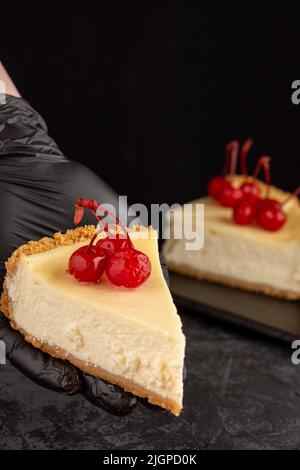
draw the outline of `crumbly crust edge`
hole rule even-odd
[[[67,360],[83,371],[91,375],[96,376],[120,386],[129,392],[140,397],[147,398],[149,402],[168,410],[176,416],[179,416],[181,409],[181,405],[175,401],[161,396],[148,390],[133,382],[108,372],[103,369],[82,361],[74,356],[59,348],[51,346],[38,340],[29,334],[15,323],[13,317],[13,310],[10,303],[6,282],[8,277],[14,274],[18,262],[21,257],[41,253],[55,248],[59,246],[64,246],[86,241],[90,240],[96,230],[95,226],[91,225],[68,230],[65,234],[59,232],[54,234],[53,238],[49,237],[45,237],[37,241],[31,241],[15,250],[6,263],[6,275],[3,286],[3,290],[0,302],[0,308],[4,315],[9,318],[13,328],[21,332],[27,342],[31,343],[35,347],[53,356],[63,360]],[[142,228],[138,225],[129,229],[129,233],[138,231]],[[149,232],[154,229],[148,227]]]
[[[169,411],[176,416],[179,416],[181,411],[181,407],[179,403],[174,400],[161,396],[137,384],[118,375],[112,374],[101,368],[79,359],[60,348],[48,345],[47,343],[39,341],[34,337],[28,334],[25,330],[21,328],[13,321],[11,321],[11,326],[15,329],[21,332],[27,342],[31,343],[35,347],[52,356],[60,359],[68,361],[84,372],[120,386],[125,390],[137,396],[147,399],[151,404],[159,406]]]
[[[53,235],[53,237],[43,237],[42,239],[35,241],[29,241],[28,243],[21,246],[15,250],[5,264],[6,268],[6,273],[3,285],[3,289],[0,301],[0,309],[9,319],[11,314],[10,315],[9,299],[6,282],[7,278],[14,273],[18,262],[22,256],[27,256],[44,252],[54,249],[60,246],[70,245],[90,240],[96,231],[96,227],[93,225],[89,225],[85,226],[81,226],[74,229],[70,229],[65,233],[58,232]],[[150,226],[146,228],[139,225],[134,225],[133,227],[127,229],[128,233],[135,233],[144,230],[148,230],[149,237],[153,236],[155,230]]]
[[[86,241],[92,237],[96,230],[95,226],[91,225],[69,230],[65,233],[56,232],[53,237],[44,237],[37,241],[29,241],[28,243],[21,246],[15,250],[5,264],[6,268],[6,273],[3,285],[3,289],[0,301],[0,309],[8,318],[12,318],[12,311],[9,299],[7,285],[7,279],[14,274],[18,262],[22,256],[27,256],[40,253],[45,252],[58,247],[59,246],[64,246]]]

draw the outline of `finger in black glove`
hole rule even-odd
[[[0,313],[0,340],[5,341],[7,359],[19,370],[25,375],[37,384],[54,391],[66,395],[72,395],[80,392],[93,404],[104,409],[113,414],[120,415],[124,415],[130,412],[136,406],[138,401],[136,397],[117,386],[107,382],[99,378],[83,373],[75,368],[70,362],[55,358],[48,354],[34,347],[24,339],[22,335],[11,327],[9,321],[4,315]]]

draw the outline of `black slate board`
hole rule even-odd
[[[275,337],[288,341],[300,338],[300,302],[294,301],[287,301],[269,297],[263,295],[232,288],[218,284],[198,280],[179,275],[180,274],[170,273],[171,290],[176,304],[194,310],[199,314],[206,314],[219,319],[231,322],[250,329]]]

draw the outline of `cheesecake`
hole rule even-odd
[[[151,261],[151,276],[140,286],[133,289],[113,285],[104,274],[98,283],[79,282],[67,272],[68,261],[74,251],[87,244],[95,233],[95,226],[85,226],[36,241],[32,241],[16,250],[6,264],[7,271],[4,283],[1,301],[1,310],[10,319],[11,325],[22,333],[28,342],[55,357],[69,361],[83,371],[111,382],[138,396],[146,398],[151,403],[166,409],[178,416],[182,408],[183,388],[183,368],[185,348],[185,338],[182,331],[182,325],[163,275],[158,252],[157,233],[154,229],[136,226],[128,230],[134,248],[146,254]]]
[[[284,210],[287,218],[286,222],[280,230],[276,231],[265,230],[255,222],[244,226],[234,223],[233,219],[232,208],[223,206],[216,200],[209,196],[201,198],[192,202],[192,206],[199,204],[204,204],[204,242],[202,249],[195,251],[186,249],[186,238],[166,240],[163,251],[168,268],[180,274],[198,279],[222,283],[235,288],[240,288],[290,300],[300,299],[300,209],[298,199],[291,194],[283,191],[273,186],[269,186],[257,179],[248,177],[247,180],[258,186],[262,195],[268,191],[269,198],[275,200],[280,204],[284,203]],[[246,180],[244,175],[231,175],[227,178],[236,189]],[[168,217],[172,226],[177,219],[173,213],[169,213]],[[203,230],[202,225],[197,228]],[[176,211],[182,211],[181,207]]]

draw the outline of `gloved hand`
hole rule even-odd
[[[117,195],[96,175],[84,166],[65,158],[49,135],[45,123],[39,114],[35,112],[25,100],[6,95],[6,104],[0,104],[0,275],[0,282],[2,286],[6,260],[16,248],[30,240],[34,240],[73,227],[73,208],[76,197],[90,198],[117,206],[118,202]],[[115,414],[126,414],[136,406],[137,398],[118,387],[82,372],[66,361],[59,360],[35,348],[25,341],[22,335],[11,328],[8,320],[1,313],[0,320],[0,340],[4,340],[6,344],[7,356],[11,363],[32,380],[45,387],[67,395],[81,393],[93,404]],[[83,223],[95,223],[86,210]]]
[[[123,415],[129,413],[136,405],[138,401],[136,397],[117,386],[90,375],[84,373],[77,369],[70,363],[53,357],[37,349],[27,342],[21,334],[10,326],[9,321],[4,315],[0,313],[0,340],[5,341],[7,359],[19,370],[36,383],[47,388],[65,395],[72,395],[77,393],[81,393],[93,404],[104,409],[112,414]]]

